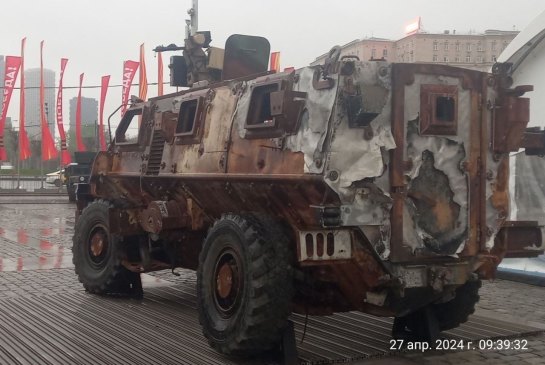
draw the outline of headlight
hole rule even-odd
[[[82,182],[85,180],[84,176],[80,176],[79,181]]]

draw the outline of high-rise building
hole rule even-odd
[[[98,117],[98,101],[93,98],[81,97],[81,114],[82,126],[88,126],[95,125],[97,121]],[[75,129],[76,120],[77,100],[77,96],[69,100],[70,112],[69,118],[70,124],[70,129]]]
[[[397,62],[420,62],[446,64],[461,67],[482,71],[489,71],[499,55],[516,36],[520,32],[516,31],[486,30],[484,33],[477,34],[473,32],[466,34],[462,34],[446,30],[442,33],[436,34],[419,32],[407,36],[395,42]]]
[[[25,129],[30,140],[41,141],[41,129],[40,94],[40,68],[25,70]],[[55,138],[55,104],[56,100],[55,93],[55,72],[48,69],[44,69],[44,85],[45,89],[44,100],[46,116],[47,121],[52,137]]]
[[[81,104],[82,135],[84,143],[88,151],[89,150],[94,150],[98,146],[97,141],[97,131],[96,127],[98,118],[98,100],[92,98],[82,97]],[[69,100],[69,118],[70,126],[69,133],[70,143],[69,148],[74,151],[75,147],[76,114],[77,106],[77,96]]]

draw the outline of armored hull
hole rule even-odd
[[[479,279],[492,277],[499,262],[505,257],[538,255],[542,233],[535,222],[508,222],[508,153],[519,149],[528,119],[528,100],[521,97],[525,90],[509,90],[504,73],[489,74],[441,65],[362,62],[354,58],[331,59],[324,65],[283,73],[270,72],[212,83],[133,105],[122,118],[109,149],[96,157],[89,184],[78,188],[79,226],[74,245],[86,246],[92,263],[112,253],[103,249],[116,246],[113,278],[166,268],[185,267],[198,270],[201,322],[212,345],[223,353],[246,353],[272,346],[278,339],[290,311],[317,314],[356,310],[398,318],[395,331],[434,336],[429,326],[423,329],[419,319],[433,314],[440,330],[451,328],[466,320],[478,298]],[[250,336],[254,312],[280,309],[256,326],[263,332],[272,328],[273,337]],[[88,274],[82,257],[78,275],[94,291],[113,291],[109,282],[101,283]],[[101,231],[79,222],[102,216]],[[248,318],[248,329],[230,329],[233,321],[243,321]],[[254,309],[255,302],[266,303]]]

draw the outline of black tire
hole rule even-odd
[[[70,202],[75,202],[76,200],[76,191],[75,186],[71,185],[68,185],[67,187],[68,197]]]
[[[54,182],[54,185],[57,187],[61,187],[62,183],[61,185],[61,181],[60,179],[56,179]]]
[[[291,305],[293,294],[293,258],[289,239],[284,233],[282,227],[270,219],[251,215],[239,216],[229,214],[222,217],[209,231],[200,254],[197,276],[197,288],[199,320],[203,328],[203,332],[212,347],[224,355],[249,356],[278,348],[291,311]]]
[[[441,331],[445,331],[456,328],[461,324],[467,322],[470,315],[474,313],[476,304],[480,298],[478,292],[481,285],[481,280],[477,279],[472,279],[456,289],[454,298],[448,302],[431,304],[403,317],[395,317],[392,333],[394,338],[399,338],[404,337],[412,340],[429,341],[433,341],[435,336]]]
[[[467,322],[469,316],[475,312],[475,306],[480,299],[478,292],[482,285],[481,280],[477,279],[471,280],[456,289],[456,296],[451,300],[445,303],[433,304],[432,306],[438,321],[440,330],[443,331],[449,330],[457,327],[461,324]]]
[[[121,265],[122,258],[119,238],[109,232],[109,203],[103,200],[98,200],[89,204],[78,218],[75,227],[73,239],[73,263],[79,280],[88,292],[98,294],[136,294],[141,292],[140,274],[131,272]]]

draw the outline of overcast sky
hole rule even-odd
[[[446,29],[464,32],[471,30],[481,32],[487,29],[522,30],[531,20],[545,9],[545,2],[538,0],[520,0],[509,2],[494,0],[419,0],[375,1],[353,0],[199,0],[199,30],[212,30],[213,45],[223,48],[226,38],[233,33],[260,35],[269,39],[272,50],[281,52],[281,67],[303,67],[336,44],[342,45],[355,39],[372,36],[396,39],[402,37],[404,27],[410,20],[420,16],[425,30],[432,32],[441,32]],[[157,64],[152,49],[159,44],[183,44],[185,21],[192,0],[134,0],[130,1],[76,0],[18,0],[0,3],[0,55],[19,55],[21,38],[28,37],[25,58],[26,68],[39,67],[39,41],[45,40],[44,57],[45,67],[56,71],[57,83],[61,56],[69,59],[64,82],[64,86],[77,86],[79,74],[85,72],[84,85],[100,85],[100,76],[111,74],[111,84],[121,84],[122,60],[138,60],[139,44],[146,43],[148,82],[157,82]],[[111,88],[105,108],[106,116],[120,104],[121,88]],[[18,119],[18,94],[14,94],[7,116]],[[68,100],[76,95],[76,90],[64,92],[65,124],[68,124]],[[84,90],[83,96],[98,98],[99,90]],[[169,54],[165,54],[165,80],[168,80],[168,64]],[[156,96],[156,86],[150,86],[147,96]],[[133,87],[131,94],[137,94],[137,89]]]

